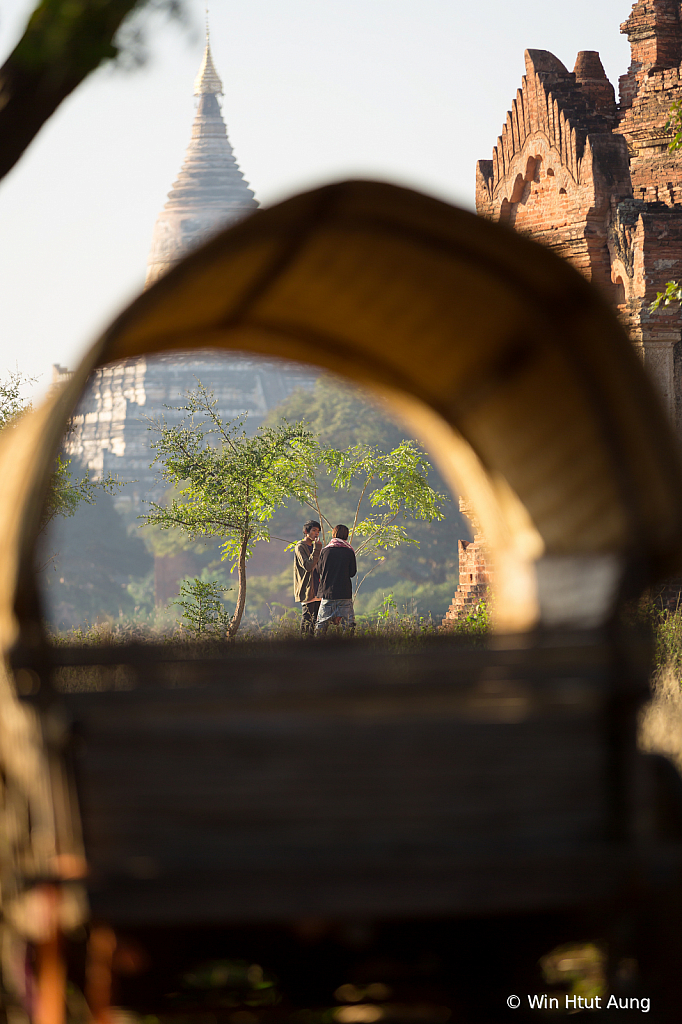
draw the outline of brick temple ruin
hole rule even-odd
[[[486,601],[493,583],[493,572],[484,537],[473,508],[465,498],[459,498],[459,510],[469,521],[474,539],[469,541],[459,539],[458,544],[459,568],[459,583],[452,602],[443,621],[444,625],[453,620],[464,619],[475,612],[482,602]]]
[[[556,251],[599,287],[611,302],[657,386],[677,434],[682,439],[682,346],[679,309],[675,306],[651,312],[649,306],[670,279],[682,279],[682,154],[668,152],[673,130],[665,128],[674,102],[682,99],[682,3],[678,0],[638,0],[620,29],[631,43],[631,65],[619,81],[619,104],[596,51],[579,52],[573,72],[547,50],[526,50],[526,71],[490,159],[479,161],[476,171],[476,208],[480,216],[508,225]],[[479,533],[460,549],[460,585],[444,622],[466,616],[472,605],[470,576],[482,581],[491,579],[483,539]]]

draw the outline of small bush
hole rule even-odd
[[[450,634],[466,638],[475,643],[480,644],[484,642],[491,629],[490,605],[484,601],[480,601],[463,619],[451,620],[442,628]]]
[[[661,611],[650,602],[644,602],[638,612],[638,620],[652,630],[654,642],[654,670],[651,681],[652,695],[650,702],[641,710],[639,725],[639,746],[643,751],[661,753],[673,760],[682,772],[682,608]]]
[[[654,622],[655,652],[655,662],[657,670],[667,669],[671,671],[679,678],[682,673],[682,609],[678,608],[674,611],[665,611],[659,614]]]
[[[639,747],[644,751],[664,754],[676,764],[678,770],[682,771],[682,693],[679,676],[670,666],[657,671],[652,682],[653,695],[650,701],[641,712],[639,726]]]
[[[231,616],[224,606],[222,597],[230,588],[223,587],[216,580],[204,581],[198,578],[183,581],[178,599],[171,603],[183,609],[182,617],[186,628],[193,639],[201,639],[207,636],[226,636],[231,622]]]

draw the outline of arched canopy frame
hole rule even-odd
[[[33,560],[40,512],[57,447],[91,371],[112,361],[173,350],[214,347],[310,363],[351,379],[388,401],[429,449],[453,489],[467,494],[476,509],[497,569],[497,624],[504,630],[529,630],[540,623],[595,624],[608,616],[627,578],[640,588],[682,562],[682,475],[676,445],[657,398],[628,340],[605,301],[576,271],[549,251],[512,232],[430,198],[391,185],[349,181],[319,189],[258,212],[192,254],[127,308],[88,352],[68,386],[4,435],[0,443],[0,545],[0,641],[7,650],[23,630],[37,630]]]

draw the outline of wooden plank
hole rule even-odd
[[[279,923],[306,918],[339,920],[436,918],[511,913],[529,913],[570,908],[590,909],[607,904],[623,892],[632,876],[632,864],[622,857],[622,850],[611,847],[591,849],[569,848],[559,854],[531,851],[525,856],[480,857],[446,861],[434,855],[417,863],[360,865],[350,861],[327,871],[311,863],[305,871],[284,867],[277,871],[217,869],[193,876],[190,872],[161,873],[155,877],[111,876],[91,884],[90,895],[93,914],[118,926]]]
[[[114,921],[249,921],[302,915],[466,913],[518,908],[535,909],[604,896],[622,883],[610,842],[614,780],[619,771],[609,717],[619,699],[634,710],[632,680],[614,680],[601,646],[470,651],[444,644],[408,657],[363,649],[357,644],[297,646],[209,660],[137,660],[124,650],[75,652],[94,690],[62,694],[80,735],[77,771],[94,909]]]

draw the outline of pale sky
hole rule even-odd
[[[212,52],[224,85],[223,113],[240,167],[263,206],[325,182],[353,177],[384,179],[416,188],[458,205],[473,208],[476,160],[489,157],[524,72],[524,48],[550,49],[572,70],[578,50],[598,50],[612,84],[628,69],[630,48],[618,29],[631,10],[633,0],[572,0],[569,6],[546,0],[468,2],[450,0],[213,0],[211,12]],[[135,72],[104,68],[89,77],[57,111],[0,188],[0,377],[13,368],[41,377],[41,391],[49,385],[52,362],[73,367],[89,343],[142,287],[153,225],[182,163],[194,113],[193,82],[203,53],[203,4],[186,0],[187,27],[156,17],[147,21],[149,60]],[[0,64],[19,36],[31,6],[21,0],[6,0],[0,11]]]

